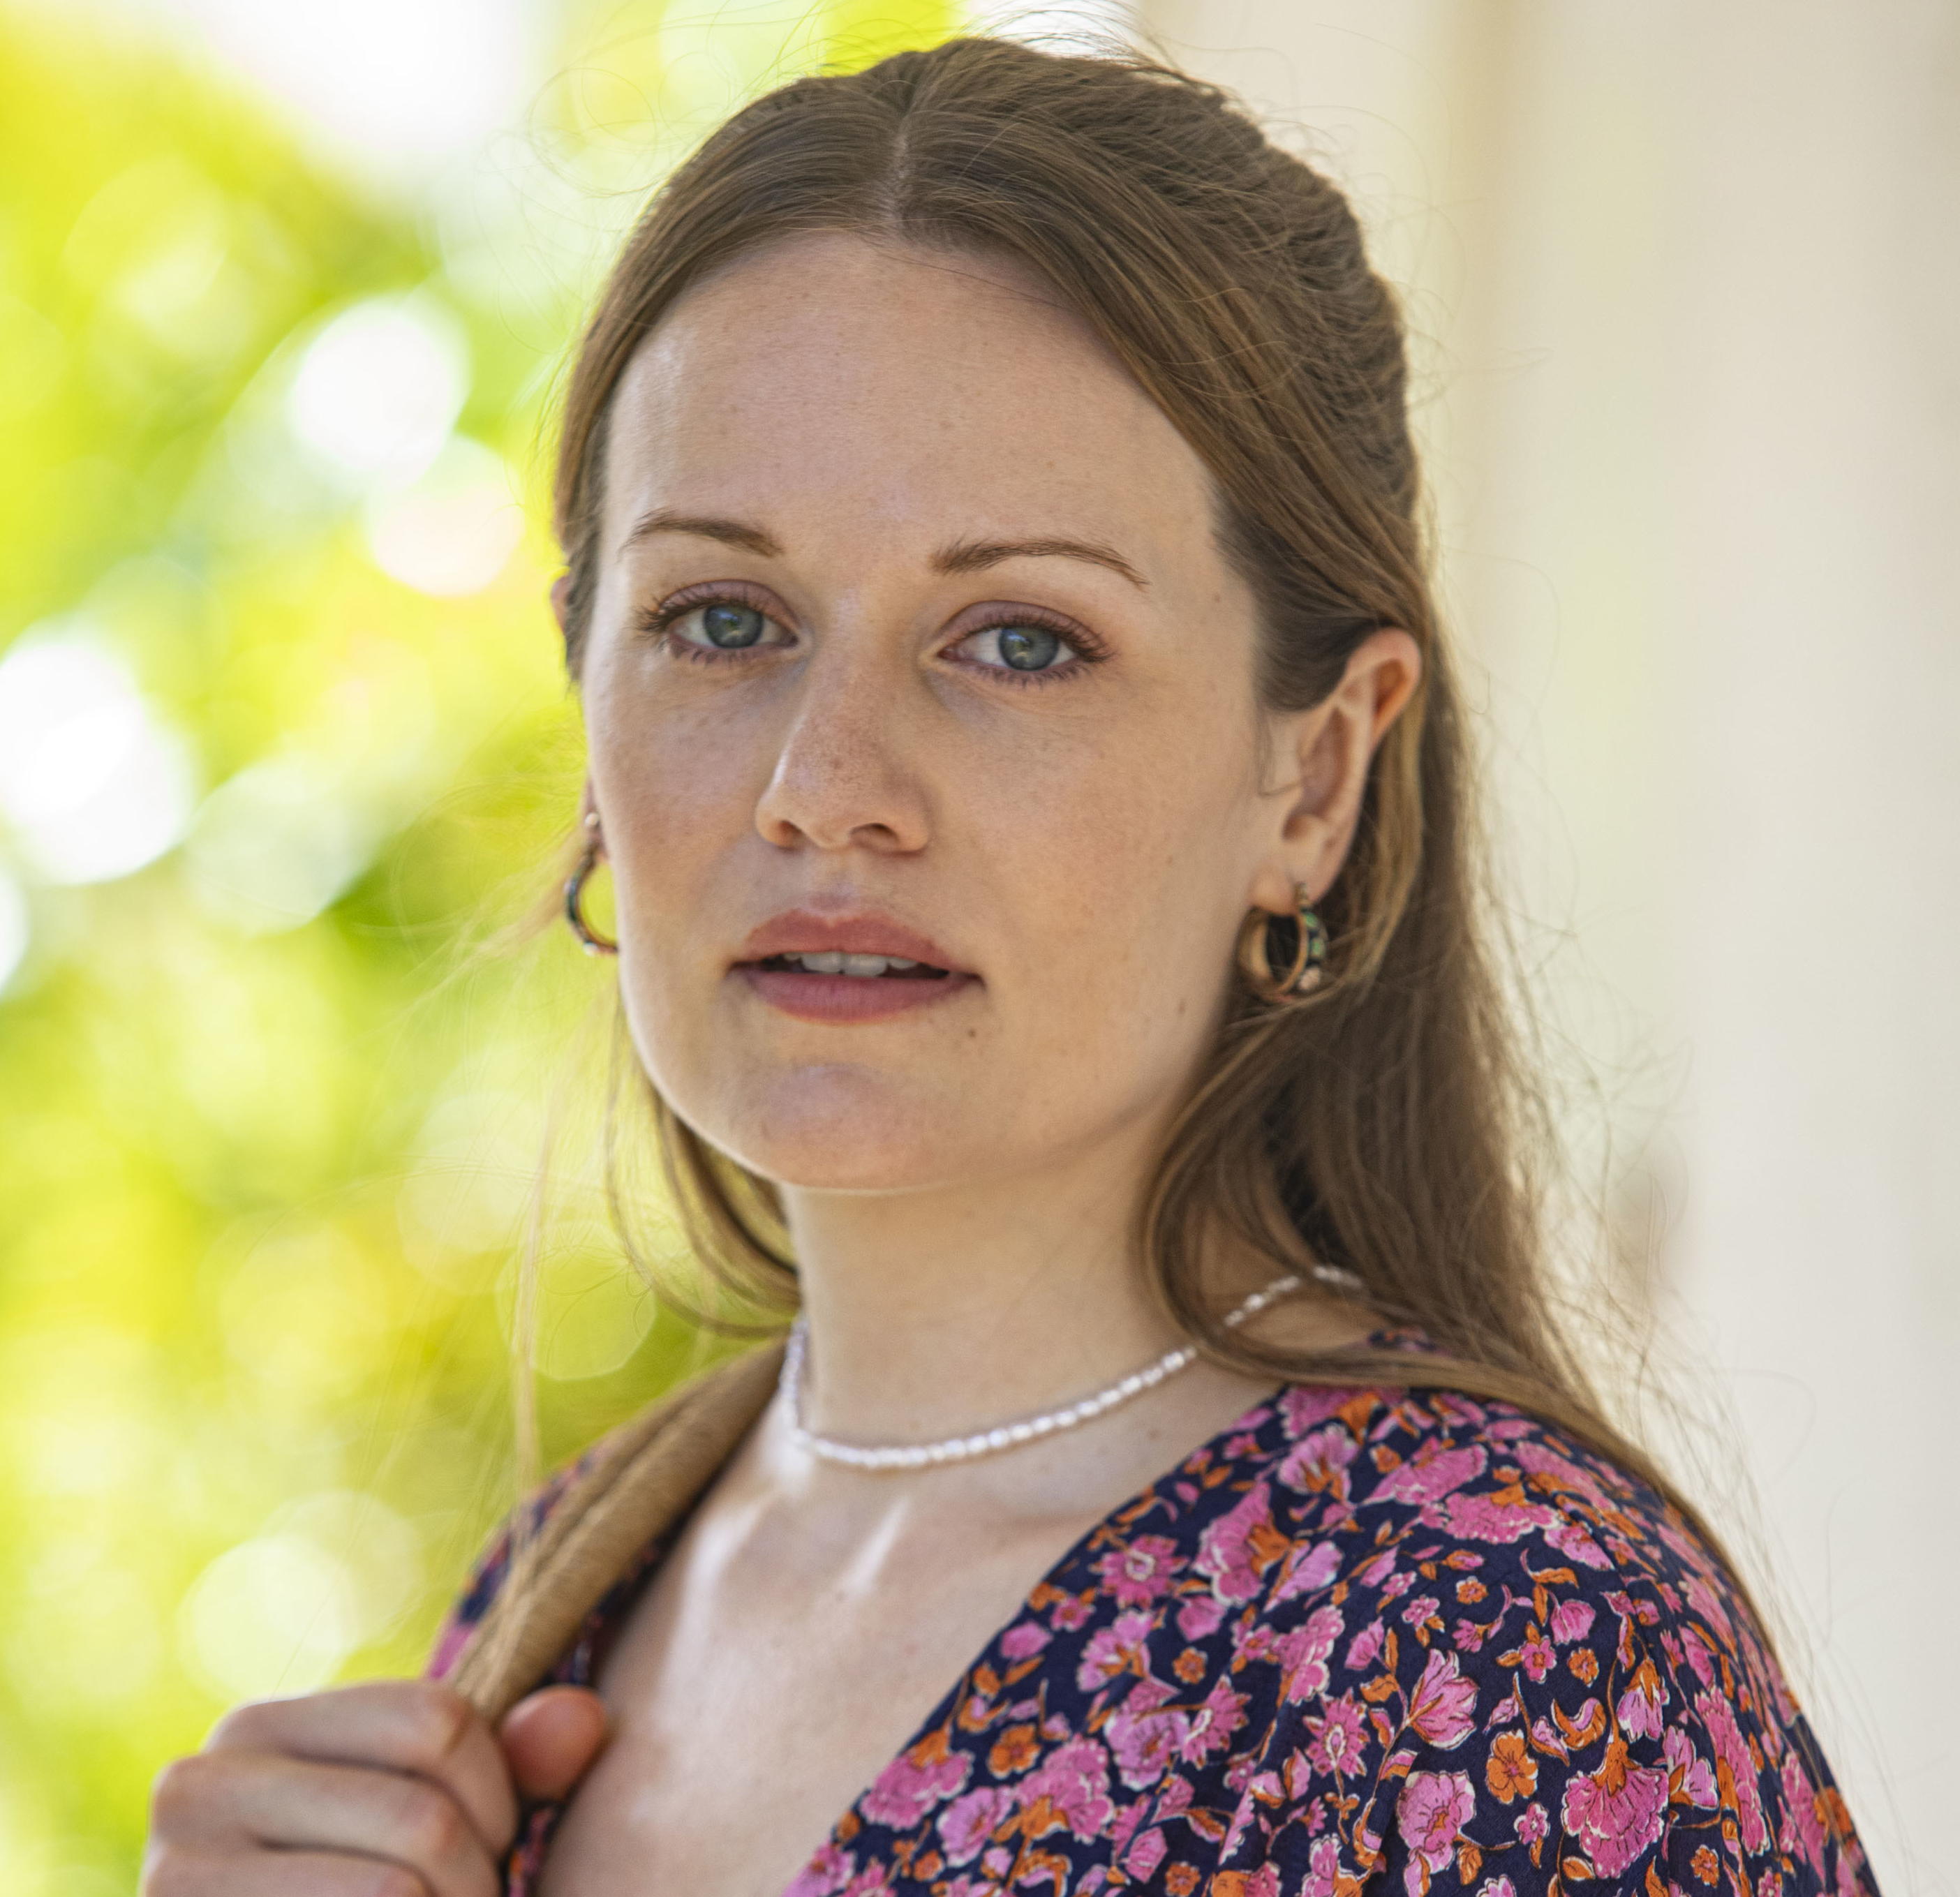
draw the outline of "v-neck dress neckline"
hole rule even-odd
[[[1710,1891],[1720,1883],[1794,1897],[1877,1897],[1853,1825],[1773,1654],[1720,1561],[1662,1497],[1567,1432],[1507,1404],[1382,1380],[1348,1389],[1282,1383],[1092,1526],[1051,1564],[819,1842],[783,1897],[1078,1897],[1117,1888],[1185,1897],[1358,1897],[1364,1886],[1426,1897],[1435,1883],[1476,1897],[1529,1897],[1587,1878],[1615,1890]],[[584,1622],[547,1680],[590,1685],[650,1577],[685,1528],[692,1507],[648,1542]],[[530,1810],[505,1865],[508,1897],[531,1897],[562,1805]],[[438,1641],[433,1674],[496,1596],[506,1543],[487,1555]],[[1389,1329],[1349,1348],[1433,1353],[1421,1332]]]
[[[975,1681],[985,1670],[1005,1679],[1017,1662],[1011,1649],[1017,1641],[1036,1653],[1048,1641],[1039,1618],[1045,1605],[1066,1593],[1072,1576],[1090,1566],[1090,1557],[1112,1524],[1147,1510],[1160,1489],[1210,1464],[1222,1447],[1264,1422],[1286,1385],[1280,1384],[1264,1395],[1180,1460],[1103,1515],[1048,1566],[1008,1618],[996,1628],[875,1778],[857,1794],[784,1893],[784,1897],[804,1897],[835,1889],[827,1868],[851,1838],[861,1833],[867,1822],[866,1806],[887,1788],[898,1797],[905,1795],[893,1783],[909,1776],[920,1754],[934,1750],[936,1737],[951,1727]],[[1379,1333],[1363,1342],[1379,1345]]]
[[[1220,1449],[1268,1418],[1285,1384],[1266,1393],[1170,1467],[1105,1513],[1055,1560],[953,1681],[880,1773],[853,1798],[783,1893],[783,1897],[807,1897],[838,1889],[830,1868],[867,1824],[867,1801],[877,1808],[882,1789],[907,1776],[908,1764],[950,1725],[976,1676],[989,1669],[1003,1677],[1014,1668],[1016,1637],[1029,1643],[1044,1605],[1063,1592],[1074,1573],[1083,1567],[1112,1524],[1147,1509],[1163,1487],[1211,1464]],[[591,1642],[581,1666],[577,1647],[552,1681],[595,1686],[619,1634],[706,1494],[711,1482],[690,1508],[648,1545],[629,1572],[593,1612],[579,1648]],[[1346,1348],[1389,1348],[1407,1332],[1376,1332]],[[508,1897],[527,1897],[529,1886],[511,1883]],[[565,1806],[551,1806],[553,1831]]]

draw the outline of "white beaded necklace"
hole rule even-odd
[[[791,1328],[780,1374],[779,1389],[788,1418],[791,1439],[799,1447],[826,1461],[868,1470],[912,1469],[965,1460],[1015,1447],[1093,1419],[1161,1383],[1197,1360],[1196,1347],[1182,1346],[1096,1393],[1061,1409],[970,1435],[924,1444],[861,1447],[811,1432],[803,1422],[800,1392],[806,1347],[806,1323],[800,1316]],[[1288,1274],[1252,1294],[1223,1318],[1224,1326],[1235,1327],[1301,1285],[1301,1278]]]

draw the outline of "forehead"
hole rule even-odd
[[[1196,454],[1092,329],[1031,274],[1002,260],[882,245],[828,233],[791,239],[735,263],[679,300],[629,364],[615,401],[608,467],[608,545],[644,510],[663,504],[766,519],[774,531],[850,520],[942,537],[948,527],[1080,531],[1123,538],[1143,555],[1173,560],[1210,541],[1211,482]]]

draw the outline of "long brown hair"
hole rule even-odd
[[[652,199],[629,237],[578,349],[564,403],[555,504],[568,566],[567,660],[578,674],[597,571],[608,407],[628,360],[678,297],[709,271],[778,239],[815,231],[1012,259],[1046,279],[1097,332],[1207,464],[1217,485],[1220,543],[1252,589],[1261,616],[1260,698],[1278,712],[1319,702],[1370,629],[1405,628],[1424,657],[1420,687],[1376,751],[1351,855],[1321,907],[1332,942],[1328,980],[1305,1003],[1274,1008],[1242,986],[1138,1211],[1138,1249],[1163,1308],[1220,1364],[1301,1381],[1448,1387],[1514,1403],[1556,1422],[1655,1486],[1707,1535],[1692,1507],[1604,1415],[1553,1314],[1539,1163],[1551,1131],[1519,1023],[1493,956],[1460,694],[1432,596],[1407,407],[1405,339],[1395,296],[1370,269],[1351,206],[1325,177],[1277,146],[1218,88],[1144,58],[1060,56],[1007,41],[961,37],[847,75],[800,79],[760,98],[723,124]],[[1321,1262],[1352,1274],[1376,1310],[1422,1326],[1443,1352],[1292,1353],[1224,1328],[1202,1263],[1221,1232],[1293,1267]],[[669,1179],[703,1261],[765,1305],[794,1303],[794,1272],[775,1188],[711,1147],[652,1094]]]

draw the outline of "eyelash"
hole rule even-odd
[[[1093,634],[1074,622],[1040,608],[1017,609],[1013,616],[972,627],[953,643],[955,648],[982,633],[1017,626],[1037,627],[1056,635],[1075,654],[1068,662],[1035,671],[1001,665],[975,665],[973,669],[1003,676],[1016,686],[1045,686],[1077,677],[1109,656],[1108,648]],[[777,624],[762,602],[741,590],[725,587],[698,593],[684,593],[636,614],[635,625],[641,635],[658,640],[664,649],[695,662],[713,665],[748,659],[759,649],[752,648],[718,651],[672,636],[673,625],[689,613],[715,605],[731,605],[755,611]]]

